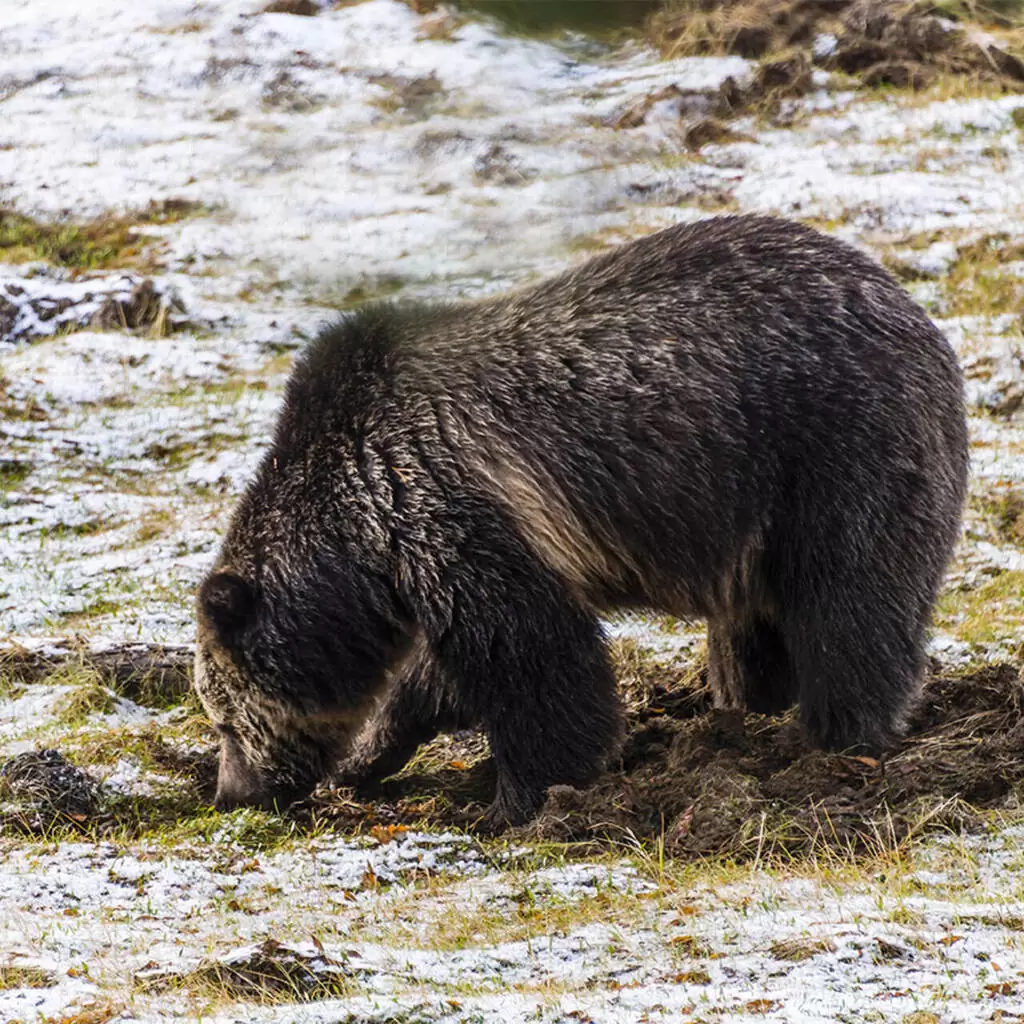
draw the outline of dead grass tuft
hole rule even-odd
[[[1005,483],[984,493],[971,494],[971,505],[984,517],[995,540],[1002,543],[1024,548],[1024,488]]]
[[[125,1010],[125,1006],[106,1000],[96,1000],[56,1017],[47,1016],[41,1019],[40,1024],[105,1024],[121,1016]]]
[[[52,972],[36,966],[11,964],[0,964],[0,991],[25,988],[49,988],[58,984],[58,979]]]
[[[255,950],[224,960],[208,960],[192,971],[184,972],[150,971],[136,975],[136,986],[139,991],[150,993],[177,989],[223,1001],[242,1000],[260,1005],[315,1001],[343,996],[351,991],[347,962],[329,957],[322,950],[310,955],[288,947],[269,937]]]

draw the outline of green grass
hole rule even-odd
[[[985,644],[997,642],[1018,634],[1024,622],[1024,571],[1014,570],[1000,573],[976,588],[947,591],[939,600],[936,616],[936,625],[962,640],[972,644]]]
[[[26,480],[31,473],[32,469],[31,465],[26,462],[5,459],[0,461],[0,493],[17,488],[22,483]]]
[[[139,225],[173,223],[205,211],[200,205],[184,200],[166,200],[149,206],[136,214],[106,215],[84,222],[77,222],[67,219],[44,221],[19,213],[8,207],[0,206],[0,262],[19,263],[41,260],[57,266],[78,270],[93,270],[119,268],[151,269],[153,265],[153,245],[158,240],[139,231]]]

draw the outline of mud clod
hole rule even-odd
[[[97,810],[97,786],[84,771],[69,762],[59,751],[47,749],[19,754],[0,764],[0,795],[24,809],[30,816],[55,821],[65,818],[76,819],[92,816]]]

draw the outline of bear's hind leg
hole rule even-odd
[[[738,708],[769,715],[780,713],[794,704],[797,698],[796,678],[783,633],[775,624],[764,618],[737,621],[714,620],[708,623],[708,662],[709,680],[716,707]]]
[[[908,713],[917,694],[924,664],[922,620],[911,611],[901,611],[897,602],[879,600],[879,594],[852,587],[845,593],[839,591],[835,600],[794,614],[789,640],[798,681],[801,718],[813,741],[823,749],[881,754],[901,736]]]

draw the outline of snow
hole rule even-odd
[[[872,880],[839,887],[815,878],[785,878],[758,870],[723,887],[698,884],[685,894],[683,916],[657,899],[642,900],[639,922],[628,930],[611,923],[586,923],[540,939],[489,942],[483,937],[454,949],[389,944],[387,920],[413,890],[418,873],[442,870],[442,890],[417,904],[421,926],[443,926],[446,916],[472,913],[495,902],[495,887],[466,839],[410,833],[381,846],[370,841],[318,840],[310,848],[237,859],[221,868],[145,845],[133,854],[114,846],[66,844],[59,850],[9,851],[0,865],[0,944],[21,962],[47,966],[63,979],[45,994],[49,1009],[70,1005],[90,987],[82,978],[67,978],[68,967],[86,964],[91,986],[125,984],[135,972],[187,971],[210,959],[236,963],[269,935],[309,958],[317,954],[307,935],[321,930],[327,912],[341,934],[320,934],[324,954],[345,964],[360,990],[353,997],[278,1010],[245,1006],[246,1020],[328,1021],[387,1002],[391,1010],[426,1004],[423,1020],[463,1019],[478,1012],[483,1020],[555,1019],[575,1008],[600,1020],[671,1019],[695,1002],[709,1010],[741,1012],[765,999],[784,1013],[776,1019],[824,1023],[882,1004],[893,1021],[916,1009],[937,1008],[948,1021],[971,1021],[979,998],[993,1011],[1014,1007],[1012,992],[1024,973],[1024,952],[1014,930],[1022,908],[1016,898],[1012,870],[1019,859],[1018,835],[974,841],[940,871],[917,870],[910,895],[897,895]],[[529,893],[534,900],[592,900],[599,885],[621,894],[656,894],[657,887],[622,869],[577,864],[520,874],[505,882],[508,893]],[[163,996],[136,996],[134,1019],[157,1022],[182,1014],[182,996]],[[24,1012],[25,991],[0,992],[2,1013]],[[788,940],[810,951],[803,960],[776,952]],[[380,932],[352,927],[355,920],[379,920]],[[460,1017],[442,1006],[456,988]],[[179,947],[176,937],[188,922],[189,948]],[[239,1019],[233,1007],[212,1019]],[[938,843],[934,857],[940,861],[951,852]]]
[[[947,318],[941,284],[965,240],[991,231],[1024,237],[1024,141],[1014,119],[1020,95],[926,103],[867,101],[816,75],[816,92],[791,106],[789,127],[735,123],[750,139],[684,152],[673,102],[656,104],[638,128],[611,127],[623,110],[668,86],[707,92],[751,70],[739,57],[659,61],[639,47],[608,54],[503,36],[493,25],[455,21],[446,38],[425,38],[426,21],[397,0],[367,0],[305,17],[259,14],[256,0],[5,0],[0,6],[0,201],[29,216],[80,220],[180,197],[201,206],[179,223],[145,226],[169,247],[154,283],[186,322],[168,338],[88,326],[108,298],[125,301],[142,276],[117,270],[71,274],[36,265],[0,266],[0,384],[0,643],[52,653],[124,642],[190,644],[192,589],[212,558],[230,506],[266,444],[292,353],[338,305],[379,293],[451,298],[489,293],[569,265],[600,246],[724,208],[812,217],[871,252],[891,246],[928,280],[915,285],[962,358],[967,379],[975,485],[1024,484],[1024,438],[1010,406],[1024,376],[1019,315]],[[700,880],[680,890],[627,862],[530,867],[530,853],[499,857],[460,835],[401,834],[390,840],[309,836],[270,852],[253,848],[253,821],[233,814],[204,842],[40,843],[0,840],[0,962],[51,970],[54,986],[0,989],[0,1020],[56,1019],[112,992],[136,1021],[183,1019],[267,1021],[410,1020],[665,1019],[900,1020],[919,1008],[952,1022],[1019,1008],[1024,975],[1019,831],[920,847],[880,878],[848,881],[755,870],[726,886]],[[240,957],[271,935],[312,956],[311,935],[354,970],[353,996],[307,1006],[193,1005],[184,994],[132,994],[136,971],[192,969],[206,957]],[[0,697],[0,754],[7,756],[62,737],[46,724],[71,687],[46,682]],[[563,928],[472,937],[455,949],[429,939],[461,914],[514,924],[523,905],[581,912]],[[608,623],[608,632],[673,661],[691,656],[702,631],[633,614]],[[127,756],[89,770],[107,797],[173,797],[183,783]],[[1020,552],[971,527],[957,567],[966,580],[1024,568]],[[174,731],[176,718],[118,698],[111,712],[89,716],[88,729]],[[772,957],[773,942],[815,938],[835,945],[793,963]],[[977,648],[938,631],[930,650],[952,663],[978,658]],[[609,897],[635,911],[627,923],[584,912]]]

